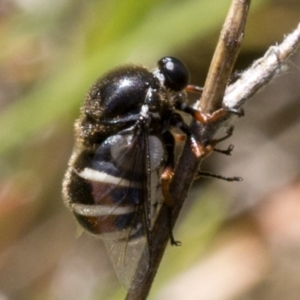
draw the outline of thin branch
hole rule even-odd
[[[212,112],[222,106],[222,101],[227,82],[234,65],[240,46],[248,11],[250,0],[233,0],[229,12],[222,30],[218,45],[214,57],[204,89],[204,103],[206,104],[201,106],[203,112]],[[142,284],[138,290],[128,292],[126,300],[141,300],[146,299],[158,269],[161,260],[169,239],[169,209],[164,203],[160,210],[156,221],[153,230],[151,250],[151,264],[147,280]],[[170,187],[171,194],[176,204],[172,212],[171,226],[173,227],[178,216],[189,189],[201,162],[201,159],[195,157],[192,151],[189,143],[186,143],[183,152],[176,168],[175,174]],[[214,131],[218,128],[210,128],[209,133],[205,132],[209,126],[193,123],[191,129],[194,134],[203,145],[207,143],[202,141],[206,138],[208,142],[213,137]]]
[[[211,63],[204,87],[204,90],[200,102],[197,103],[196,108],[200,109],[202,112],[211,113],[220,108],[221,108],[225,90],[241,46],[244,34],[244,30],[251,0],[241,0],[239,1],[232,1],[232,3],[223,26],[217,46]]]
[[[253,63],[251,67],[242,73],[242,74],[238,80],[227,88],[223,102],[225,107],[232,109],[240,108],[244,103],[264,86],[273,78],[286,70],[289,59],[297,50],[300,46],[300,22],[296,29],[291,33],[285,37],[284,41],[280,44],[275,46],[271,46],[263,57]]]

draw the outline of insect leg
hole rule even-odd
[[[216,111],[211,114],[202,113],[202,112],[188,105],[187,103],[183,102],[181,98],[177,98],[179,99],[176,99],[174,105],[176,109],[184,112],[189,114],[190,115],[196,120],[204,124],[208,124],[208,123],[216,121],[227,115],[228,111],[227,109],[222,108]]]
[[[181,242],[176,240],[175,239],[173,234],[172,225],[172,207],[168,207],[168,226],[169,230],[170,242],[172,246],[181,246]]]
[[[179,129],[184,133],[185,133],[191,145],[192,150],[196,156],[196,157],[200,157],[206,155],[207,153],[206,148],[205,148],[199,143],[197,141],[193,134],[192,134],[190,129],[189,127],[184,121],[181,115],[177,113],[173,113],[170,118],[170,125]]]
[[[233,181],[242,181],[242,178],[240,177],[228,177],[211,173],[209,172],[199,171],[196,177],[196,179],[197,179],[202,176],[203,177],[207,177],[221,179],[223,180],[232,182]],[[212,140],[210,144],[213,147],[218,143],[223,141],[227,139],[232,135],[234,127],[232,126],[228,128],[226,132],[226,135],[218,139],[216,139]],[[213,148],[213,151],[227,155],[231,155],[231,153],[233,149],[234,146],[230,144],[226,150],[222,150]]]
[[[223,108],[229,113],[237,115],[238,117],[242,117],[245,116],[245,113],[243,108],[236,108],[238,109],[232,108]]]
[[[226,131],[226,133],[223,137],[216,139],[211,140],[210,144],[213,148],[219,143],[231,137],[233,133],[234,127],[235,126],[230,126]],[[219,152],[225,154],[230,155],[233,148],[233,145],[230,145],[227,150],[219,150],[217,149],[214,151]],[[230,154],[227,154],[228,153]]]
[[[161,187],[163,196],[165,202],[168,207],[168,223],[169,233],[171,245],[178,246],[182,244],[174,238],[172,230],[172,210],[175,203],[174,202],[170,194],[170,190],[169,188],[170,182],[174,174],[175,160],[174,154],[175,146],[175,139],[170,131],[165,131],[162,136],[166,150],[167,157],[164,166],[161,176]]]
[[[225,140],[231,136],[233,132],[234,127],[232,126],[227,129],[226,134],[225,136],[218,139],[216,139],[212,140],[209,146],[205,148],[200,145],[196,141],[190,131],[189,126],[185,124],[182,118],[179,114],[173,113],[171,121],[171,125],[176,127],[180,129],[190,138],[192,146],[194,153],[198,156],[205,155],[209,153],[213,150],[213,151],[221,153],[225,155],[231,155],[231,153],[233,149],[233,145],[229,145],[227,149],[226,150],[214,149],[214,148],[216,144]],[[185,136],[177,134],[175,137],[177,141],[182,142],[185,140]],[[195,149],[199,148],[201,153],[200,153],[194,150]]]
[[[220,120],[228,114],[234,114],[240,117],[244,116],[244,110],[242,109],[237,109],[221,108],[217,110],[210,114],[204,113],[190,106],[181,99],[183,98],[177,98],[175,101],[174,105],[177,110],[180,110],[191,115],[194,119],[202,123],[202,124],[206,124]],[[196,90],[196,86],[191,86],[194,87]]]
[[[174,202],[171,198],[171,196],[169,190],[169,185],[172,178],[174,174],[174,168],[175,164],[174,160],[175,160],[174,156],[175,142],[174,138],[170,131],[165,131],[162,136],[166,150],[167,157],[164,166],[161,176],[161,184],[162,192],[165,201],[168,206],[174,206]]]
[[[188,92],[197,93],[199,94],[202,94],[203,90],[203,88],[195,85],[189,85],[184,89]]]
[[[199,171],[195,179],[197,179],[201,177],[205,177],[212,178],[220,179],[231,182],[236,181],[241,181],[243,180],[242,177],[235,177],[237,176],[232,177],[228,177],[211,173],[210,172],[200,171]]]
[[[202,94],[202,93],[204,89],[205,88],[194,85],[188,85],[185,89],[186,92],[188,92]],[[230,108],[224,108],[224,110],[230,113],[238,115],[239,117],[243,117],[244,115],[244,111],[241,107],[241,109]],[[179,109],[178,107],[177,109]],[[190,113],[189,111],[188,113]]]
[[[213,151],[229,156],[230,156],[233,150],[234,146],[235,145],[230,144],[226,150],[214,148]]]
[[[177,143],[181,143],[186,141],[186,136],[187,135],[183,134],[174,133],[173,136],[174,136],[175,140]]]

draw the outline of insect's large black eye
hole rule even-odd
[[[190,75],[188,70],[184,63],[180,60],[174,57],[163,57],[162,59],[158,61],[158,65],[160,72],[164,75],[165,79],[165,86],[175,91],[180,91],[184,89],[188,84],[190,80]]]

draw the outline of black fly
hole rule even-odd
[[[81,115],[75,124],[76,143],[63,184],[63,194],[65,203],[74,214],[79,223],[89,232],[102,237],[120,280],[127,289],[134,290],[146,279],[150,259],[151,235],[155,215],[156,199],[156,188],[159,184],[164,200],[168,205],[172,206],[172,200],[169,194],[169,183],[172,178],[175,164],[174,159],[175,138],[169,130],[177,126],[187,137],[195,155],[199,157],[206,154],[206,150],[197,143],[188,126],[176,110],[184,111],[200,122],[207,123],[226,115],[226,110],[222,109],[209,116],[205,115],[186,104],[186,91],[199,92],[200,88],[189,85],[190,76],[187,68],[179,59],[172,57],[165,57],[158,61],[158,66],[152,73],[143,67],[132,65],[118,68],[108,73],[94,84],[88,93],[81,111]],[[132,281],[138,265],[140,269],[139,279],[132,287]],[[171,243],[175,242],[171,234]]]

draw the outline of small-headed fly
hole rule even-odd
[[[158,61],[158,67],[151,72],[142,66],[131,65],[118,68],[108,73],[97,81],[88,92],[79,118],[75,123],[76,143],[63,184],[63,194],[65,203],[74,214],[79,223],[89,232],[102,237],[119,279],[127,289],[134,290],[145,280],[149,268],[152,226],[155,215],[154,207],[157,207],[156,193],[159,185],[165,201],[170,202],[170,197],[168,193],[169,183],[172,177],[175,164],[174,152],[175,139],[170,130],[176,126],[185,134],[195,155],[199,157],[204,153],[178,111],[186,112],[199,121],[208,122],[207,117],[186,104],[187,96],[186,91],[199,92],[199,88],[188,84],[190,79],[189,71],[182,61],[173,57],[164,57]],[[139,280],[132,281],[139,264]],[[222,109],[215,118],[225,114]]]

